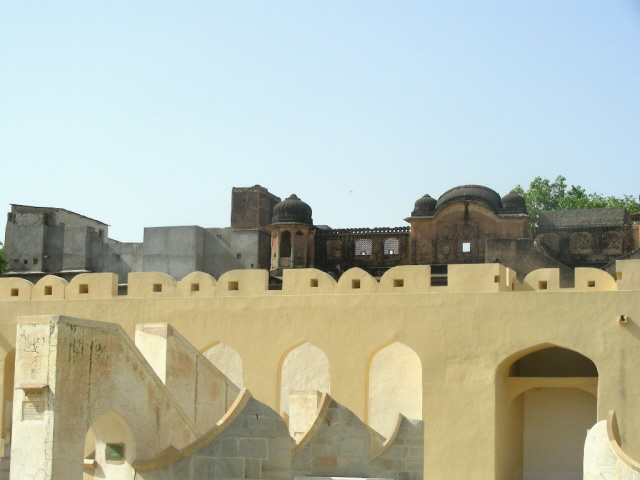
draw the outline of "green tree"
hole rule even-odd
[[[4,256],[4,247],[0,247],[0,275],[4,273],[6,269],[7,262]]]
[[[631,214],[640,212],[640,205],[632,195],[623,195],[622,197],[606,196],[596,193],[587,193],[584,188],[578,185],[567,186],[565,177],[559,176],[553,181],[538,176],[530,183],[529,188],[525,190],[522,186],[518,185],[513,189],[525,198],[526,204],[533,226],[537,226],[540,211],[600,208],[615,208],[622,207],[627,209]]]

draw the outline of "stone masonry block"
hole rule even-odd
[[[255,417],[248,417],[249,429],[249,433],[251,437],[274,438],[278,436],[277,431],[275,424],[274,419],[270,418],[264,418],[264,417],[256,419]]]
[[[285,438],[273,438],[267,439],[267,458],[270,460],[284,459],[288,459],[291,455],[291,450],[293,445],[290,437],[288,436]]]
[[[340,449],[341,455],[350,456],[363,456],[369,452],[369,442],[365,442],[365,440],[360,438],[349,438],[343,440],[340,445]]]
[[[243,416],[251,417],[255,417],[256,413],[260,417],[264,416],[264,408],[262,404],[254,398],[250,398],[242,411]]]
[[[192,468],[192,477],[191,475],[192,480],[197,480],[204,479],[215,478],[216,468],[216,459],[208,458],[194,457],[191,462]]]
[[[370,474],[370,456],[355,456],[351,458],[351,468],[349,472],[351,476],[362,477],[368,477]]]
[[[228,457],[239,457],[238,440],[231,438],[224,438],[220,440],[220,456],[225,458]]]
[[[313,467],[326,467],[335,468],[338,464],[338,460],[336,456],[321,456],[313,458]]]
[[[422,457],[424,453],[424,449],[420,447],[410,447],[408,453],[408,457],[411,457],[422,458]]]
[[[216,463],[216,471],[215,478],[244,478],[245,470],[245,464],[243,458],[220,458]]]
[[[335,445],[319,445],[311,444],[311,452],[313,457],[327,457],[331,456],[334,457],[340,455],[340,448]]]
[[[239,416],[222,434],[223,437],[236,437],[245,438],[250,436],[248,420],[247,416]]]
[[[247,458],[263,459],[267,459],[267,440],[263,438],[250,438],[246,439],[239,439],[239,456]]]
[[[261,479],[261,461],[257,459],[245,459],[245,478],[252,479]]]

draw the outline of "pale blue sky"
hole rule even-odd
[[[0,1],[0,161],[4,180],[0,196],[1,209],[12,203],[65,208],[111,224],[110,237],[123,241],[141,241],[144,226],[185,225],[228,226],[231,187],[260,184],[284,199],[293,192],[312,206],[314,223],[340,227],[402,226],[416,199],[427,192],[436,198],[452,186],[469,183],[485,184],[504,196],[515,184],[527,184],[536,176],[566,176],[569,182],[606,195],[639,194],[638,165],[640,150],[640,0],[527,1],[120,1],[36,2]]]

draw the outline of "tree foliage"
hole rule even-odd
[[[538,223],[539,212],[553,210],[589,209],[594,208],[617,208],[622,207],[626,209],[632,214],[640,212],[640,203],[631,195],[622,195],[622,197],[606,196],[596,193],[587,193],[584,188],[578,185],[567,186],[565,177],[559,176],[553,181],[538,176],[530,183],[529,188],[525,190],[522,186],[518,185],[513,189],[525,198],[527,209],[535,227]]]

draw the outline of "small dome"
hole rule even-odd
[[[417,200],[414,205],[414,209],[411,216],[426,216],[433,215],[437,202],[437,201],[428,194],[426,194]]]
[[[451,189],[441,195],[437,202],[436,212],[453,203],[463,201],[470,201],[482,204],[494,211],[497,215],[502,206],[501,199],[497,192],[487,187],[476,185],[463,185]]]
[[[527,213],[526,204],[525,198],[513,190],[511,192],[502,198],[502,202],[503,210],[507,213]]]
[[[312,210],[310,206],[301,200],[294,194],[274,206],[273,212],[272,225],[277,223],[284,224],[295,223],[312,225]]]

